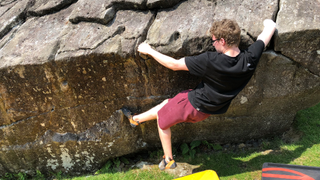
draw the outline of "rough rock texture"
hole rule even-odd
[[[218,143],[238,142],[282,133],[289,129],[297,111],[314,105],[320,101],[320,46],[319,1],[255,0],[139,0],[99,0],[95,1],[73,0],[50,1],[46,0],[6,0],[0,2],[0,152],[0,174],[25,172],[32,175],[38,170],[44,173],[61,171],[73,174],[92,172],[98,169],[109,159],[160,145],[157,129],[156,121],[149,122],[133,129],[118,109],[125,105],[136,112],[142,112],[185,89],[193,88],[200,80],[185,72],[174,72],[163,67],[151,58],[141,58],[136,51],[138,44],[146,40],[157,50],[177,58],[197,54],[209,50],[213,50],[207,32],[212,22],[224,18],[236,19],[242,30],[242,38],[241,47],[245,48],[253,42],[262,30],[262,21],[267,18],[274,19],[278,25],[278,32],[262,58],[255,74],[247,86],[236,98],[226,114],[210,117],[205,121],[194,124],[180,124],[173,127],[173,143],[179,143],[202,139],[212,140]]]
[[[280,3],[280,8],[278,16],[278,23],[283,25],[279,26],[278,30],[278,34],[276,40],[275,50],[280,52],[284,55],[292,59],[307,69],[312,73],[319,76],[320,74],[320,22],[320,1],[312,1],[304,0],[300,1],[294,0],[295,1],[282,0]]]
[[[15,26],[21,23],[25,20],[28,7],[30,7],[31,3],[29,1],[25,0],[26,1],[11,1],[5,2],[7,1],[1,1],[0,12],[0,18],[1,16],[0,22],[1,26],[0,31],[0,36],[1,38],[7,33]]]

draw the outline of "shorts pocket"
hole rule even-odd
[[[181,100],[176,103],[179,104],[185,101],[187,98],[182,98]]]

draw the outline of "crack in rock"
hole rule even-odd
[[[115,18],[117,11],[122,10],[152,10],[156,8],[167,8],[172,7],[182,1],[180,0],[138,0],[140,1],[134,0],[100,0],[96,3],[92,3],[85,0],[79,0],[76,5],[77,6],[70,16],[70,22],[74,23],[85,22],[89,22],[98,23],[106,25]]]
[[[54,0],[56,1],[48,0],[37,0],[33,6],[28,10],[28,14],[31,16],[42,16],[55,13],[70,6],[71,5],[77,2],[77,0]]]
[[[16,0],[12,0],[14,1],[10,1],[6,3],[5,3],[1,1],[0,2],[0,17],[4,15],[6,13],[17,3]]]
[[[16,32],[19,30],[20,26],[18,26],[20,25],[16,26],[12,29],[11,30],[10,32],[5,35],[1,40],[0,38],[0,52],[3,46],[4,47],[9,41],[10,43],[10,40],[14,38]]]
[[[0,20],[0,39],[2,38],[16,26],[25,22],[27,10],[32,4],[28,1],[26,0],[24,1],[20,1],[16,3],[11,7],[8,8],[5,13],[2,14]]]
[[[6,6],[13,3],[19,1],[17,0],[4,0],[0,1],[0,8],[2,6]]]
[[[141,12],[139,11],[124,10],[122,11],[118,11],[116,17],[113,21],[108,23],[107,25],[103,25],[95,23],[88,23],[84,22],[77,24],[73,24],[68,27],[65,31],[64,35],[61,39],[61,45],[55,60],[59,60],[67,58],[72,55],[77,57],[85,55],[88,53],[106,54],[117,53],[123,57],[134,54],[137,43],[142,42],[141,37],[145,37],[148,28],[153,21],[154,17],[154,12],[148,11]],[[138,23],[140,26],[136,27]]]

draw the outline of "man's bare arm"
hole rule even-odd
[[[163,54],[153,49],[152,49],[150,45],[144,42],[139,45],[138,50],[141,53],[146,55],[150,55],[157,61],[162,65],[170,69],[175,71],[180,70],[188,71],[188,69],[185,63],[185,58],[180,58],[182,59],[177,60],[173,58]]]
[[[264,28],[262,32],[258,37],[257,40],[262,40],[264,42],[265,46],[267,46],[271,39],[276,29],[276,23],[270,19],[266,19],[265,21],[264,19],[263,25],[264,23]]]

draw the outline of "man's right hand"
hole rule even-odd
[[[265,19],[267,20],[264,20],[263,25],[264,23],[264,28],[262,32],[258,37],[257,40],[262,40],[264,42],[265,46],[266,47],[270,41],[276,29],[276,24],[273,20],[269,19]]]
[[[265,19],[263,22],[264,27],[272,27],[270,28],[276,27],[276,24],[273,20],[269,19]]]

